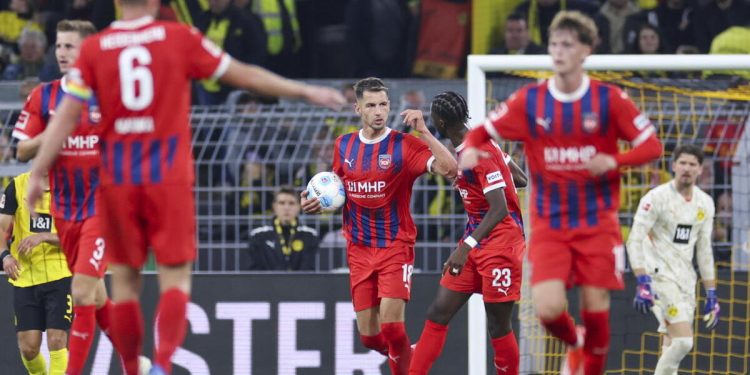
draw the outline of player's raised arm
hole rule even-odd
[[[64,142],[76,127],[77,121],[80,117],[82,109],[82,102],[66,94],[59,106],[56,113],[52,118],[45,133],[46,133],[32,165],[31,174],[27,186],[27,203],[32,212],[36,202],[41,196],[43,191],[42,180],[62,149]]]
[[[427,127],[424,118],[424,113],[420,110],[405,110],[399,115],[403,116],[403,123],[417,130],[420,134],[420,138],[427,144],[435,159],[431,166],[430,172],[452,179],[456,177],[457,173],[457,162],[449,150],[436,138],[432,134]]]
[[[340,110],[347,102],[341,93],[333,88],[307,84],[297,81],[285,78],[258,66],[245,64],[231,58],[225,73],[219,77],[221,82],[269,96],[294,98],[304,100],[312,104],[336,110]]]
[[[506,163],[510,169],[513,179],[514,185],[518,188],[525,188],[528,184],[528,177],[525,173],[514,161],[510,155],[504,153],[503,157]]]

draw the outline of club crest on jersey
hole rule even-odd
[[[699,221],[703,221],[705,218],[705,211],[701,208],[699,208],[697,212],[696,219]]]
[[[583,129],[587,132],[593,132],[597,130],[599,126],[598,119],[598,114],[596,113],[587,113],[583,114]]]
[[[392,164],[392,158],[390,154],[382,154],[378,156],[378,167],[381,169],[385,169],[383,170],[390,168]]]
[[[90,123],[95,124],[99,123],[101,119],[101,113],[98,106],[91,106],[89,110],[89,119]]]

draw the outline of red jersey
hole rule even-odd
[[[467,237],[477,228],[489,209],[489,203],[485,196],[487,192],[498,189],[502,189],[505,196],[508,210],[508,215],[492,229],[482,242],[491,241],[500,241],[506,244],[511,245],[523,240],[523,227],[520,204],[510,169],[507,163],[510,157],[505,154],[495,142],[488,142],[481,146],[481,150],[490,154],[489,158],[481,159],[479,164],[470,170],[459,171],[459,175],[454,184],[463,201],[468,220],[463,238]],[[455,149],[459,155],[463,148],[462,144]]]
[[[194,174],[189,121],[191,79],[218,78],[226,71],[231,58],[195,30],[179,23],[155,21],[149,16],[134,20],[114,22],[110,27],[88,38],[83,42],[76,66],[68,75],[67,92],[80,99],[87,100],[93,95],[97,96],[101,109],[101,133],[102,185],[143,185],[156,184],[175,185],[194,184]]]
[[[619,226],[617,212],[619,205],[620,173],[617,169],[599,177],[593,177],[584,166],[597,153],[618,154],[618,139],[629,141],[635,147],[654,136],[655,130],[647,116],[642,114],[624,92],[615,86],[584,77],[582,85],[575,93],[567,94],[558,91],[550,80],[525,86],[494,110],[490,114],[484,125],[490,135],[496,138],[522,141],[528,161],[532,184],[531,212],[533,230],[545,229],[565,230],[606,225]]]
[[[76,128],[64,144],[60,155],[49,172],[50,184],[52,191],[52,213],[55,217],[70,221],[80,221],[95,215],[95,190],[99,183],[99,128],[100,114],[96,101],[93,97],[84,103],[84,108]],[[60,79],[37,86],[30,94],[18,119],[12,134],[19,140],[25,140],[35,137],[43,132],[64,94],[63,84]]]
[[[413,185],[416,179],[428,170],[434,158],[427,145],[416,137],[388,128],[384,134],[376,140],[367,140],[357,132],[346,134],[337,138],[334,150],[333,171],[341,178],[345,188],[347,198],[343,213],[344,232],[349,243],[380,248],[396,245],[414,246],[416,239],[416,228],[409,210]]]

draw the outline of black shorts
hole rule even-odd
[[[15,322],[16,331],[38,330],[43,331],[50,328],[52,329],[69,330],[73,316],[73,308],[71,292],[71,277],[66,277],[55,281],[28,287],[13,287],[14,300]]]

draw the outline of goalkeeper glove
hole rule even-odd
[[[651,277],[647,275],[642,275],[637,277],[638,285],[636,291],[636,295],[634,299],[633,303],[635,310],[640,312],[643,314],[648,314],[654,304],[654,300],[656,296],[652,293],[651,286]]]
[[[714,329],[717,325],[719,321],[720,317],[720,306],[718,300],[716,296],[716,292],[715,288],[709,288],[706,292],[706,299],[703,311],[704,315],[703,319],[708,329]]]

